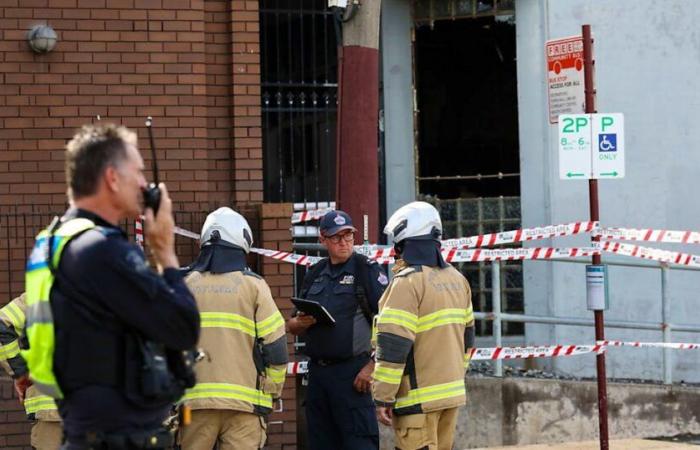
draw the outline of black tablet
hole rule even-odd
[[[317,323],[324,324],[328,324],[332,325],[335,324],[335,320],[325,307],[322,306],[319,302],[315,301],[292,297],[291,300],[298,310],[314,317],[317,321]]]

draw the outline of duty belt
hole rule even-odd
[[[126,450],[149,449],[163,449],[172,447],[174,443],[173,435],[168,431],[164,429],[158,429],[156,430],[106,434],[104,433],[87,433],[83,439],[76,440],[68,438],[67,449],[96,450]]]
[[[312,358],[311,361],[313,364],[318,365],[324,367],[338,364],[358,359],[365,358],[369,358],[370,355],[369,352],[363,352],[363,353],[346,358],[340,358],[336,359],[328,358]]]

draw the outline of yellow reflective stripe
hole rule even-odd
[[[284,382],[286,375],[286,365],[283,369],[278,369],[273,367],[269,367],[265,368],[267,377],[274,383],[280,383]]]
[[[465,353],[464,358],[464,367],[467,368],[469,367],[471,356],[471,352],[467,352],[469,353]]]
[[[12,325],[17,333],[17,334],[21,334],[25,324],[25,315],[21,309],[14,303],[10,303],[0,310],[0,313],[4,313],[4,314]]]
[[[8,360],[18,355],[20,351],[20,349],[17,339],[3,346],[0,346],[0,359],[4,360]]]
[[[470,308],[468,309],[448,308],[446,309],[442,309],[427,315],[423,316],[418,319],[417,333],[428,331],[439,326],[453,324],[458,324],[463,325],[467,323],[470,313],[473,319],[473,313]]]
[[[275,311],[272,315],[256,324],[258,337],[264,337],[272,333],[278,329],[278,328],[283,327],[285,323],[283,318],[279,311]]]
[[[403,373],[403,369],[395,369],[382,366],[381,363],[377,363],[373,376],[375,380],[391,384],[400,384]]]
[[[272,399],[271,395],[265,394],[261,391],[240,385],[224,383],[199,383],[193,388],[187,390],[183,400],[215,398],[224,398],[245,401],[260,406],[268,408],[272,408]]]
[[[377,320],[377,325],[386,324],[392,324],[401,326],[411,331],[416,332],[418,320],[417,315],[402,310],[391,308],[384,308],[380,313]]]
[[[470,307],[466,309],[467,315],[465,322],[467,324],[468,324],[475,320],[474,319],[473,307],[471,305]]]
[[[251,320],[240,315],[231,313],[211,312],[200,312],[201,322],[201,327],[206,328],[226,328],[235,329],[255,337],[255,323]]]
[[[395,408],[400,408],[440,400],[466,395],[466,390],[464,380],[459,380],[453,382],[436,385],[423,388],[414,389],[409,391],[407,396],[397,399]]]
[[[51,397],[43,395],[39,396],[25,399],[24,404],[25,410],[27,414],[36,413],[40,411],[56,410],[57,408],[55,402]]]

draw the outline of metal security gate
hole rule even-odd
[[[262,0],[260,6],[262,74],[261,72],[265,202],[314,202],[332,200],[335,194],[335,167],[337,88],[337,41],[333,14],[329,11],[325,0]]]

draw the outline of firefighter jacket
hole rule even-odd
[[[453,267],[449,265],[443,268],[417,265],[407,267],[400,261],[395,270],[395,275],[379,303],[379,312],[375,327],[376,363],[374,377],[373,394],[377,405],[394,407],[394,414],[401,415],[423,413],[460,406],[466,403],[465,372],[468,365],[470,348],[473,344],[473,329],[474,323],[470,287],[465,278]]]
[[[202,329],[199,344],[207,356],[196,365],[197,385],[187,391],[183,401],[193,409],[225,409],[255,413],[261,415],[271,412],[273,399],[281,396],[288,361],[285,323],[271,295],[270,289],[262,278],[248,269],[223,273],[191,272],[185,280],[196,300],[200,312]]]
[[[9,375],[15,378],[21,377],[27,373],[26,363],[19,354],[20,350],[19,341],[23,338],[26,320],[26,305],[25,294],[21,294],[0,310],[0,362]],[[52,398],[41,394],[33,385],[27,389],[24,405],[28,418],[33,419],[51,421],[60,421],[56,405]]]

